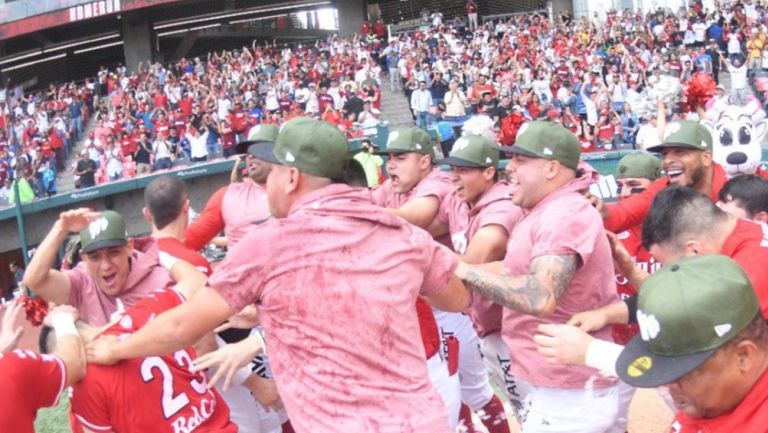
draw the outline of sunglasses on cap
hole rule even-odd
[[[634,195],[642,192],[646,190],[646,188],[644,187],[634,187],[629,189],[630,194]],[[623,191],[623,187],[620,183],[617,187],[616,192],[617,190],[617,195],[621,195]]]

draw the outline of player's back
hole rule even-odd
[[[229,409],[215,389],[208,389],[205,375],[201,373],[194,374],[190,370],[195,354],[191,347],[165,356],[154,356],[123,361],[111,366],[89,365],[86,377],[73,388],[72,409],[77,419],[87,428],[94,431],[173,433],[235,433],[238,427],[229,421]],[[103,333],[118,336],[134,332],[157,314],[182,303],[180,295],[172,290],[164,289],[147,297],[125,312],[118,322]]]

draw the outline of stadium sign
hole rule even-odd
[[[110,14],[120,12],[121,8],[121,0],[103,0],[101,1],[95,1],[81,5],[75,6],[69,8],[69,21],[73,22]]]

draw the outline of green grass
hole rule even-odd
[[[68,416],[70,407],[69,402],[68,391],[65,390],[62,394],[58,405],[54,407],[42,409],[38,411],[35,423],[35,433],[71,433]]]

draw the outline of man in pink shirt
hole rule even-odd
[[[155,289],[164,287],[173,281],[168,270],[159,265],[156,243],[143,253],[135,250],[127,240],[125,223],[121,215],[113,211],[95,212],[85,208],[63,212],[37,250],[24,274],[24,284],[43,298],[54,303],[71,305],[78,309],[81,320],[94,326],[100,326],[108,323],[111,315],[120,308],[120,304],[130,306]],[[80,232],[81,252],[82,260],[74,269],[63,271],[52,269],[58,250],[70,232]]]
[[[434,306],[451,311],[462,311],[469,303],[468,292],[453,274],[457,261],[425,233],[371,204],[367,191],[332,182],[343,177],[348,158],[347,143],[341,131],[326,122],[300,117],[286,122],[275,143],[263,142],[254,151],[261,159],[274,164],[266,183],[271,213],[275,218],[251,231],[229,254],[209,280],[210,287],[204,287],[186,303],[159,316],[133,336],[120,342],[100,340],[90,354],[99,362],[113,362],[120,359],[166,353],[189,344],[244,307],[256,303],[267,338],[267,347],[277,383],[292,423],[297,433],[378,432],[449,433],[445,408],[429,381],[414,306],[417,295],[425,296]],[[268,245],[280,254],[254,253],[253,245]]]
[[[233,248],[240,239],[259,224],[270,218],[265,188],[266,181],[271,165],[255,158],[249,153],[246,157],[247,176],[240,182],[235,182],[223,187],[214,193],[197,219],[187,227],[185,234],[185,245],[195,250],[201,249],[224,229],[226,235],[228,248]],[[249,140],[250,144],[264,141],[274,142],[280,129],[275,125],[263,124],[253,128]]]
[[[497,167],[499,160],[499,151],[491,139],[476,135],[468,135],[457,139],[449,157],[438,162],[451,166],[451,179],[455,190],[442,201],[437,220],[439,224],[432,229],[433,234],[450,233],[453,249],[464,262],[472,264],[490,263],[504,259],[508,237],[522,216],[522,210],[512,202],[510,185],[505,181],[498,181]],[[509,432],[509,426],[504,408],[488,382],[489,372],[499,389],[503,390],[513,405],[516,415],[526,395],[524,384],[518,382],[509,373],[509,353],[501,337],[502,306],[478,294],[474,294],[470,308],[466,312],[471,321],[464,315],[453,315],[447,318],[461,343],[460,348],[459,370],[462,390],[462,401],[474,411],[487,414],[480,418],[490,433]],[[471,414],[463,405],[461,419],[472,433]]]
[[[515,227],[507,248],[507,254],[497,272],[461,263],[456,273],[470,289],[504,306],[502,336],[510,351],[512,375],[530,384],[527,412],[522,427],[524,433],[551,431],[596,432],[610,432],[618,420],[618,394],[615,381],[596,377],[595,371],[585,367],[568,367],[550,364],[537,350],[533,338],[539,324],[547,323],[566,323],[575,312],[605,305],[617,299],[611,250],[603,229],[600,215],[581,194],[593,180],[579,169],[580,147],[578,139],[560,124],[546,121],[533,121],[526,125],[512,147],[502,149],[513,155],[508,166],[513,202],[524,209],[525,216]],[[595,333],[596,337],[611,341],[610,328]]]

